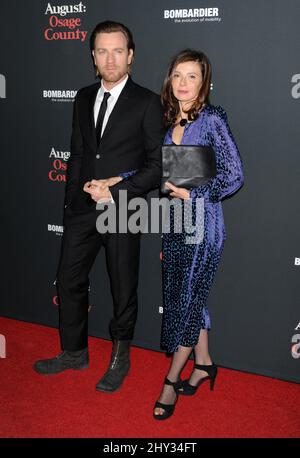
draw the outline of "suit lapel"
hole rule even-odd
[[[107,136],[113,126],[118,124],[118,120],[124,116],[124,110],[128,104],[128,100],[130,95],[134,89],[134,84],[130,77],[129,77],[122,91],[119,96],[117,101],[110,115],[106,126],[100,141],[100,145]],[[101,82],[95,86],[89,95],[88,100],[88,122],[89,138],[91,142],[91,146],[93,150],[97,150],[97,145],[96,132],[94,118],[94,106],[97,94],[101,84]]]
[[[94,117],[94,106],[97,94],[100,87],[100,82],[91,92],[88,99],[88,125],[90,133],[89,137],[90,137],[91,141],[91,145],[95,151],[97,148],[97,143],[95,126]]]
[[[129,77],[122,91],[119,96],[117,101],[110,115],[99,144],[107,137],[113,126],[117,125],[119,120],[124,116],[124,112],[128,104],[128,100],[132,91],[134,88],[134,84],[130,77]]]

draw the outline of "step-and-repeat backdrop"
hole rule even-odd
[[[227,235],[224,253],[208,303],[212,320],[210,339],[211,352],[216,363],[227,367],[299,382],[300,378],[300,203],[299,115],[300,99],[299,37],[300,5],[298,0],[271,0],[246,2],[238,0],[155,0],[150,2],[134,0],[31,1],[10,0],[2,3],[0,19],[0,47],[1,178],[2,190],[1,223],[2,259],[1,316],[52,326],[58,326],[58,299],[56,293],[55,278],[63,231],[62,220],[64,190],[69,157],[73,102],[77,89],[96,82],[89,47],[89,36],[96,23],[108,19],[123,22],[132,30],[136,44],[133,80],[159,93],[169,61],[176,52],[187,47],[203,50],[210,58],[213,68],[212,103],[222,105],[226,111],[243,159],[246,183],[238,194],[223,203]],[[161,234],[144,234],[142,242],[139,293],[139,312],[134,344],[145,348],[159,350],[162,309],[160,252],[161,248]],[[100,252],[90,276],[90,335],[109,339],[108,325],[112,312],[112,302],[105,264],[105,252]],[[53,354],[53,349],[45,349],[41,343],[45,356]]]

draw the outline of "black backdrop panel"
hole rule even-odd
[[[227,237],[223,258],[208,302],[213,323],[210,337],[211,351],[215,361],[224,366],[299,382],[300,342],[299,283],[299,228],[300,222],[298,198],[300,193],[299,166],[300,41],[299,37],[300,5],[297,0],[284,2],[277,0],[242,2],[238,0],[217,0],[213,2],[182,0],[143,2],[136,0],[103,2],[92,0],[75,3],[13,0],[2,4],[0,22],[1,51],[0,78],[2,218],[2,288],[1,315],[57,327],[58,315],[55,281],[62,231],[62,211],[66,168],[70,147],[71,121],[74,95],[78,89],[95,81],[88,43],[89,34],[97,22],[107,19],[122,21],[132,29],[137,46],[133,74],[137,82],[159,92],[171,55],[187,46],[201,49],[210,57],[213,67],[213,88],[211,101],[225,107],[244,162],[246,184],[236,196],[224,202],[224,208]],[[139,314],[134,343],[143,347],[159,350],[162,301],[160,259],[161,235],[143,235],[139,291]],[[113,310],[104,256],[101,252],[91,273],[90,314],[90,335],[108,338],[108,324]],[[214,16],[203,15],[205,8],[213,8]]]

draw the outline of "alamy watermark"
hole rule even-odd
[[[127,200],[127,190],[119,190],[119,204],[117,207],[114,203],[102,202],[98,202],[96,208],[101,211],[97,219],[96,225],[98,233],[125,233],[129,232],[134,234],[139,232],[144,233],[181,233],[185,235],[185,244],[197,244],[203,242],[204,230],[204,198],[188,199],[181,199],[177,198],[169,199],[165,197],[161,198],[150,198],[150,206],[146,198],[138,197]]]

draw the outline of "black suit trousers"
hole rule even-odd
[[[86,213],[80,214],[70,212],[65,214],[64,225],[64,232],[62,241],[61,252],[57,274],[57,287],[60,304],[59,325],[62,349],[72,351],[83,349],[88,346],[88,303],[89,273],[102,246],[104,247],[106,254],[106,260],[113,300],[113,317],[110,323],[110,330],[113,340],[123,340],[132,339],[137,316],[137,293],[140,250],[140,233],[135,234],[129,233],[110,233],[100,234],[96,227],[96,220],[100,211],[96,209]]]

